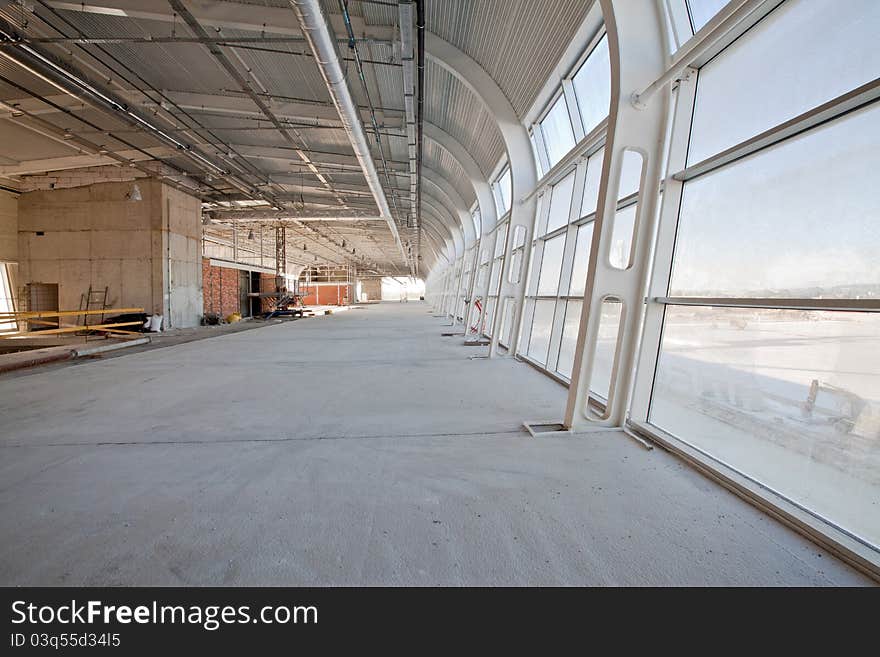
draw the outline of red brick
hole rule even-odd
[[[224,267],[211,266],[208,259],[203,258],[203,287],[204,313],[216,313],[223,317],[235,312],[240,312],[239,290],[240,270]]]

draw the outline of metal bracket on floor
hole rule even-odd
[[[548,437],[575,436],[587,434],[605,433],[622,431],[628,437],[636,442],[647,451],[652,451],[654,447],[650,442],[641,438],[626,428],[617,427],[597,426],[593,428],[575,431],[566,428],[564,424],[560,422],[546,421],[528,422],[523,422],[523,426],[533,438],[542,437]]]

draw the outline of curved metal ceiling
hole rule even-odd
[[[202,30],[188,29],[165,0],[92,0],[87,4],[64,0],[47,0],[36,5],[24,26],[19,9],[8,5],[0,14],[26,37],[93,81],[152,116],[164,130],[192,143],[282,206],[300,210],[376,211],[317,66],[286,0],[220,2],[182,1]],[[488,178],[506,153],[505,124],[518,123],[534,101],[593,2],[578,0],[426,0],[425,135],[422,175],[424,230],[430,234],[431,249],[453,247],[457,252],[476,238],[469,212],[475,202],[480,206],[484,232],[495,225],[495,209]],[[406,227],[410,209],[404,90],[397,8],[383,3],[322,1],[322,7],[336,37],[352,95],[368,128],[372,112],[382,132],[372,144],[374,158],[387,160],[389,172],[382,180],[386,195],[399,205],[398,223],[403,241],[418,244],[418,230]],[[121,152],[132,139],[141,148],[157,147],[155,140],[48,86],[45,81],[0,59],[0,99],[16,102],[77,137],[103,138],[109,151]],[[177,179],[209,202],[248,197],[220,180],[208,180],[175,152],[162,159],[178,172]],[[389,272],[405,272],[405,264],[395,257],[390,235],[365,234],[362,240],[351,238],[360,251],[382,259]],[[24,129],[14,136],[18,152],[39,152],[44,160],[69,157],[70,149]],[[365,75],[361,81],[344,29],[340,6],[347,5]],[[296,138],[304,158],[282,139],[253,97],[259,98]],[[22,183],[28,162],[3,163],[6,177]],[[232,77],[209,48],[220,49],[238,73]],[[435,263],[443,255],[440,251],[422,256]]]

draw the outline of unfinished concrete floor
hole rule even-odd
[[[559,419],[566,389],[525,365],[507,360],[468,360],[484,350],[461,346],[461,339],[439,336],[447,328],[420,303],[390,303],[143,352],[0,379],[0,585],[736,585],[853,585],[871,582],[659,449],[648,453],[618,432],[573,438],[531,438],[520,429],[522,419]]]

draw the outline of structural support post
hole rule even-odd
[[[537,172],[527,131],[521,123],[517,123],[518,129],[508,129],[507,150],[512,182],[512,204],[504,248],[498,298],[494,313],[493,327],[489,351],[490,359],[498,354],[498,345],[504,330],[509,331],[507,342],[509,348],[508,355],[515,355],[518,344],[526,287],[526,273],[530,260],[524,257],[519,262],[516,270],[512,269],[514,250],[519,246],[531,245],[534,237],[537,204],[534,196],[522,197],[534,189],[537,182]],[[505,316],[509,317],[509,323],[505,321]]]
[[[632,95],[663,74],[666,60],[663,23],[658,3],[642,4],[600,0],[608,36],[611,64],[611,104],[597,211],[571,384],[569,390],[564,424],[569,430],[582,431],[598,426],[624,426],[645,289],[651,242],[655,228],[662,162],[664,130],[668,108],[668,93],[661,93],[637,108],[631,101]],[[624,157],[629,150],[642,158],[640,186],[632,235],[624,269],[612,266],[610,250],[619,195],[618,191]],[[619,326],[605,329],[617,335],[605,410],[602,414],[590,408],[589,395],[603,308],[605,302],[620,303]]]
[[[284,224],[280,222],[275,226],[275,251],[276,271],[275,280],[276,292],[280,293],[286,291],[287,286],[286,275],[286,228]]]
[[[496,210],[491,189],[488,182],[471,154],[454,138],[431,123],[425,123],[425,136],[435,142],[451,155],[463,168],[474,190],[480,214],[480,235],[476,235],[479,249],[475,255],[475,262],[467,297],[471,300],[469,318],[465,319],[467,324],[466,337],[471,335],[470,326],[477,326],[477,332],[482,324],[488,290],[488,276],[483,285],[478,285],[482,249],[492,248],[489,237],[497,222]],[[483,310],[477,310],[474,303],[479,299]]]
[[[525,244],[530,244],[533,238],[536,201],[530,194],[537,181],[537,171],[528,134],[510,102],[493,78],[469,56],[434,34],[427,33],[426,54],[459,79],[481,102],[495,119],[505,145],[511,170],[512,190],[512,204],[507,238],[502,263],[501,280],[489,352],[490,357],[496,355],[502,319],[509,303],[513,305],[510,309],[511,352],[515,351],[515,343],[519,335],[525,284],[524,263],[514,277],[510,277],[512,246],[514,239],[523,238]]]

